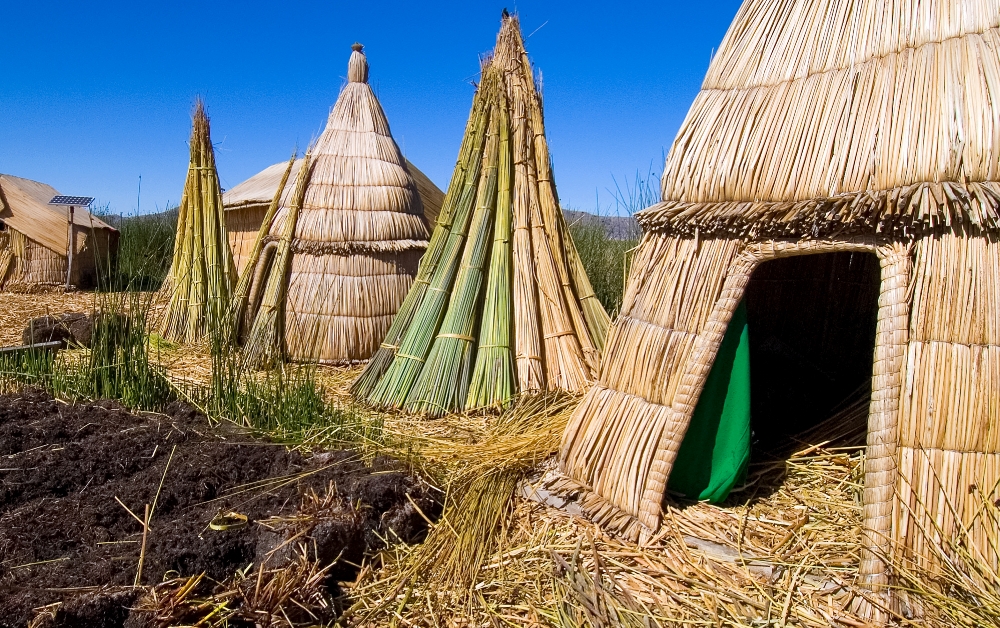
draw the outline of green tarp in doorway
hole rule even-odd
[[[750,386],[750,363],[746,306],[741,302],[732,318],[708,377],[670,475],[668,485],[669,492],[690,499],[718,503],[724,501],[734,486],[744,479],[749,458],[751,429]]]

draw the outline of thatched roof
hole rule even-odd
[[[971,222],[991,231],[1000,226],[1000,3],[996,0],[904,0],[887,4],[882,0],[845,3],[832,0],[746,0],[726,35],[668,156],[662,182],[663,201],[638,217],[646,228],[682,233],[745,232],[769,235],[813,235],[854,232],[918,231],[950,222]]]
[[[67,208],[59,208],[48,204],[53,197],[59,194],[54,188],[46,184],[10,175],[0,174],[0,220],[34,241],[57,253],[65,255],[67,251]],[[74,213],[74,225],[84,229],[114,229],[83,208],[77,207]]]
[[[301,210],[297,219],[295,235],[297,248],[315,253],[341,251],[348,244],[352,250],[392,251],[425,248],[429,234],[416,184],[405,167],[405,160],[391,135],[388,122],[379,102],[368,82],[368,63],[358,43],[349,61],[348,80],[329,115],[326,127],[312,151],[312,166]],[[275,219],[272,235],[278,234],[289,210],[283,206]]]
[[[287,162],[280,162],[267,168],[223,193],[226,211],[254,207],[266,207],[270,204],[287,165]],[[444,192],[433,183],[427,176],[408,160],[404,158],[405,165],[417,188],[423,207],[424,217],[430,227],[434,225],[444,199]],[[295,161],[282,197],[282,205],[287,206],[290,201],[299,168],[302,162],[301,158]]]

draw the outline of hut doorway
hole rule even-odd
[[[839,426],[841,435],[864,443],[871,386],[880,282],[880,263],[875,253],[855,252],[833,252],[779,258],[763,262],[753,271],[744,296],[749,334],[751,396],[752,457],[779,455],[802,443],[802,436],[835,415],[853,417],[852,425]]]

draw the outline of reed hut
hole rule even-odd
[[[246,264],[262,223],[286,168],[286,161],[270,166],[223,193],[228,236],[237,270],[241,273]],[[404,158],[406,168],[417,188],[421,201],[425,220],[430,227],[434,225],[444,199],[444,193],[421,171],[408,160]],[[286,207],[290,204],[295,182],[302,160],[296,158],[281,197],[281,206]]]
[[[607,528],[633,538],[655,535],[677,458],[712,375],[733,367],[718,360],[742,303],[749,329],[752,420],[755,432],[809,428],[853,384],[871,382],[864,484],[862,580],[875,588],[889,584],[893,559],[925,560],[927,542],[968,532],[967,544],[995,569],[997,533],[979,513],[983,504],[996,502],[1000,467],[1000,185],[1000,11],[994,1],[974,0],[879,2],[745,0],[727,34],[667,158],[662,179],[662,202],[638,214],[645,233],[634,259],[620,316],[611,330],[599,378],[569,422],[558,460],[562,489],[575,491],[592,517]]]
[[[517,20],[505,12],[493,55],[483,64],[482,75],[449,189],[416,281],[378,352],[352,387],[354,394],[372,404],[436,416],[465,409],[505,405],[518,393],[560,389],[580,393],[594,380],[609,321],[587,278],[558,203],[544,129],[542,107]]]
[[[248,361],[256,366],[282,359],[344,365],[368,359],[378,348],[413,281],[420,257],[427,245],[428,233],[419,188],[390,132],[384,112],[368,82],[368,64],[361,45],[355,43],[348,65],[348,80],[330,114],[326,128],[293,177],[289,168],[274,168],[275,175],[284,170],[285,185],[273,178],[273,218],[261,226],[260,255],[253,255],[243,274],[253,277],[248,299]],[[276,193],[292,181],[288,202]]]
[[[60,193],[47,184],[0,173],[0,289],[20,290],[43,286],[65,286],[67,282],[68,260],[71,244],[73,248],[73,261],[69,283],[80,288],[89,288],[97,285],[102,271],[107,273],[117,254],[119,232],[83,208],[76,208],[71,226],[66,208],[58,208],[47,203]]]

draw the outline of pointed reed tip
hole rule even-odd
[[[348,72],[348,81],[358,83],[367,83],[368,79],[368,66],[362,43],[355,42],[352,46],[352,53],[349,61]]]

